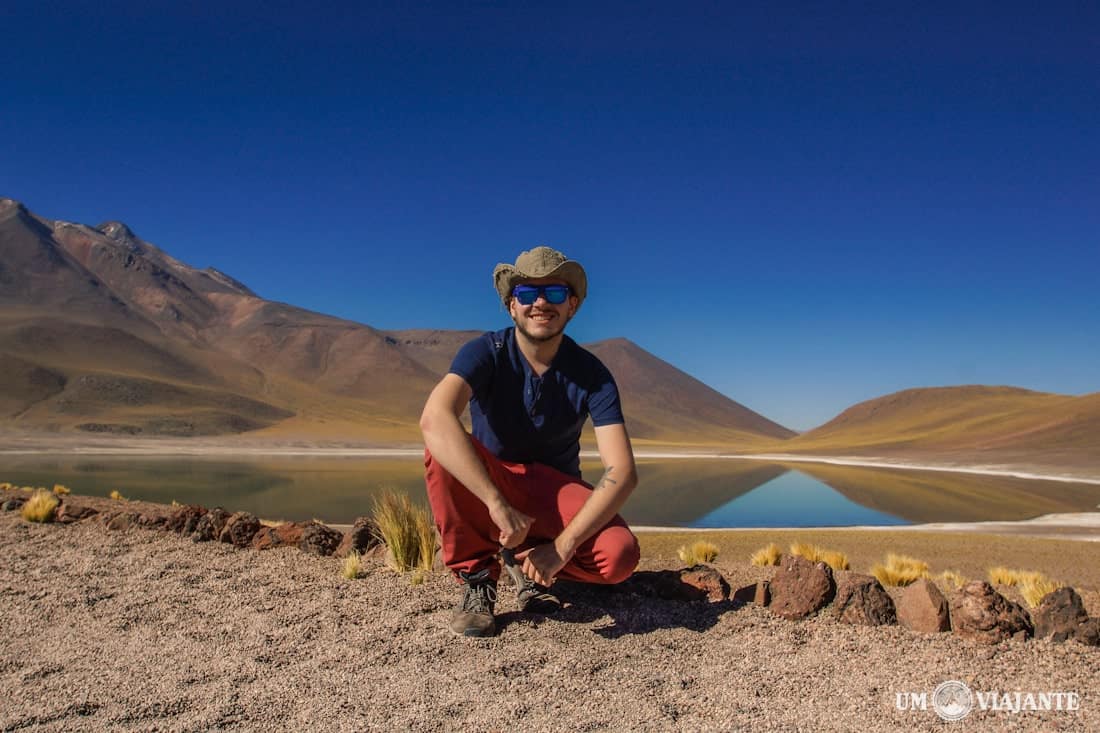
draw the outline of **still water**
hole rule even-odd
[[[1095,485],[892,469],[873,469],[806,464],[784,465],[745,460],[701,459],[644,459],[639,461],[640,484],[622,513],[631,524],[691,527],[796,527],[870,525],[884,526],[924,522],[1027,519],[1047,513],[1095,511],[1100,503],[1100,485]],[[349,523],[370,510],[373,495],[388,487],[424,501],[422,461],[417,458],[341,457],[261,457],[227,460],[223,458],[8,455],[0,457],[0,479],[21,486],[48,486],[61,483],[80,493],[105,496],[115,489],[128,498],[168,503],[174,501],[249,511],[265,519],[305,520],[315,518],[328,523]],[[596,480],[601,472],[597,462],[582,465],[586,479]]]

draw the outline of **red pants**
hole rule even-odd
[[[494,558],[500,549],[499,530],[491,520],[486,505],[438,464],[426,449],[425,456],[427,494],[441,538],[443,563],[454,573],[461,571],[472,573],[488,567],[493,578],[499,577],[500,567]],[[517,551],[555,540],[592,493],[592,487],[574,477],[544,465],[505,462],[494,456],[477,441],[471,439],[492,480],[510,504],[535,519],[525,541]],[[636,567],[640,556],[637,540],[622,518],[617,515],[594,535],[579,546],[574,556],[558,574],[558,578],[589,583],[608,584],[619,583],[629,577]]]

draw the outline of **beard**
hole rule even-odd
[[[568,315],[559,315],[561,326],[552,333],[545,335],[539,335],[533,334],[522,325],[521,320],[513,316],[513,321],[517,330],[530,341],[536,343],[543,343],[551,341],[561,336],[564,331],[565,327],[572,318]]]

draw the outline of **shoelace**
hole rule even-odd
[[[486,569],[474,574],[470,574],[460,571],[459,575],[466,584],[463,599],[463,606],[464,610],[476,613],[492,613],[492,608],[496,601],[496,589],[490,578],[488,570]]]

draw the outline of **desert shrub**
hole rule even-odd
[[[112,490],[109,495],[109,498],[120,501],[126,501],[126,498],[117,490]]]
[[[349,580],[353,580],[359,577],[362,571],[361,555],[356,551],[352,551],[344,560],[341,571],[341,575]]]
[[[935,579],[942,587],[949,587],[957,590],[963,586],[968,580],[958,572],[951,570],[946,570],[936,576]]]
[[[681,561],[690,566],[709,563],[714,561],[717,557],[719,553],[719,548],[715,544],[708,541],[700,540],[688,546],[681,546],[677,551]]]
[[[752,565],[763,567],[778,565],[782,556],[781,550],[778,545],[774,543],[770,543],[769,545],[754,552],[750,557],[750,561]]]
[[[31,498],[26,501],[21,508],[21,516],[28,521],[44,523],[53,521],[56,509],[60,503],[59,499],[49,491],[39,490],[34,493]]]
[[[55,484],[52,491],[55,495],[59,496],[71,494],[71,489],[61,484]]]
[[[1032,609],[1037,607],[1045,596],[1063,586],[1064,584],[1047,578],[1039,573],[1031,573],[1027,579],[1020,584],[1019,590],[1024,599]]]
[[[379,540],[384,543],[389,551],[390,560],[396,570],[403,573],[412,570],[422,571],[413,578],[414,582],[423,579],[423,574],[430,572],[434,559],[436,543],[435,529],[429,510],[416,504],[406,495],[387,490],[375,499],[372,514],[376,534]]]
[[[848,570],[850,566],[846,554],[838,551],[826,550],[821,550],[818,555],[819,560],[826,563],[833,571]]]
[[[1046,580],[1042,573],[1034,571],[1028,571],[1011,569],[999,566],[988,569],[988,576],[990,584],[999,585],[1004,585],[1012,587],[1022,586],[1030,582]]]
[[[871,574],[879,580],[883,585],[899,587],[909,585],[919,579],[929,577],[929,567],[927,563],[918,559],[893,553],[888,553],[884,564],[877,564],[872,567]]]

